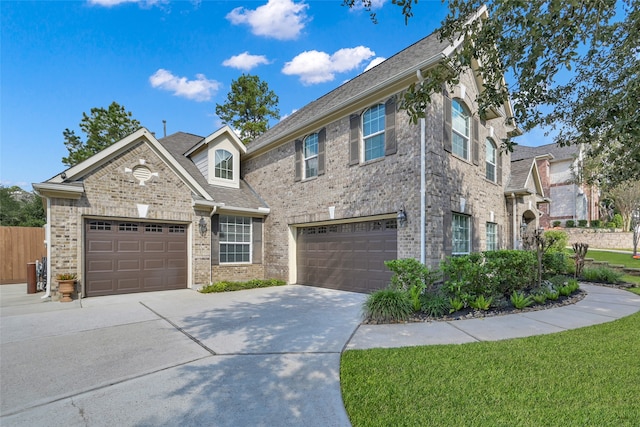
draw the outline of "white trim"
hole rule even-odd
[[[205,145],[207,145],[212,141],[216,139],[220,136],[226,132],[230,134],[232,140],[243,155],[247,151],[246,146],[239,138],[232,128],[227,125],[225,125],[205,138],[186,152],[183,154],[187,157]]]

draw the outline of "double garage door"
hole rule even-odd
[[[95,296],[165,290],[187,288],[187,226],[178,224],[149,223],[125,221],[85,220],[85,296]]]
[[[366,293],[384,288],[390,283],[391,273],[384,265],[384,261],[397,259],[397,224],[395,218],[373,221],[297,228],[297,283],[349,291]]]

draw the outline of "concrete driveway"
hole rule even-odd
[[[86,299],[72,303],[42,302],[40,294],[26,295],[26,285],[2,285],[0,289],[1,312],[0,341],[0,425],[5,426],[63,425],[189,426],[348,426],[349,422],[341,400],[339,377],[339,354],[360,322],[361,305],[367,295],[294,285],[229,293],[204,295],[191,290],[183,290]]]

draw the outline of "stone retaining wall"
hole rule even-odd
[[[597,249],[626,249],[631,250],[633,247],[633,232],[612,231],[607,229],[573,228],[564,228],[561,230],[568,234],[569,238],[569,245],[578,242],[588,244],[590,248]]]

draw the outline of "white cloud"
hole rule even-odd
[[[378,57],[374,59],[373,59],[365,69],[364,71],[367,71],[372,68],[376,66],[386,60],[386,58],[382,57]]]
[[[309,85],[321,83],[334,80],[335,74],[349,71],[359,67],[362,62],[375,55],[375,52],[363,46],[359,46],[354,48],[347,48],[341,49],[330,55],[324,52],[320,52],[315,50],[303,52],[295,57],[283,67],[282,72],[287,75],[298,75],[303,84]]]
[[[238,69],[247,71],[259,65],[264,64],[269,64],[268,59],[263,55],[251,55],[246,51],[238,55],[233,56],[223,61],[222,65]]]
[[[269,0],[267,4],[260,6],[254,10],[241,7],[235,8],[225,16],[234,25],[246,24],[250,26],[252,33],[256,35],[274,38],[280,40],[293,40],[298,37],[309,19],[306,14],[306,10],[309,6],[303,3],[296,3],[291,0]]]
[[[88,0],[88,3],[92,5],[107,7],[112,7],[127,3],[137,3],[141,5],[146,7],[153,6],[157,4],[166,3],[167,0]]]
[[[201,74],[197,74],[195,80],[189,80],[185,77],[180,77],[173,75],[170,71],[163,69],[158,69],[153,75],[149,77],[149,81],[152,87],[172,92],[176,96],[182,97],[200,102],[203,101],[209,101],[217,91],[221,85],[218,81],[207,79],[205,75]]]

